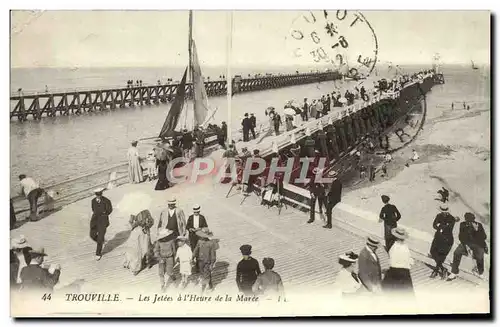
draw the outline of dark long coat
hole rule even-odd
[[[194,251],[199,239],[195,232],[189,231],[192,228],[194,228],[194,215],[190,215],[188,218],[186,225],[186,228],[189,232],[189,241],[191,249]],[[198,228],[208,227],[208,225],[204,216],[200,214],[199,217],[199,224]]]
[[[91,204],[93,213],[90,224],[91,228],[94,227],[100,227],[100,228],[109,226],[109,215],[112,213],[113,209],[111,201],[107,198],[102,195],[100,203],[97,202],[97,198],[92,199]]]

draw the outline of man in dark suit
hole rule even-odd
[[[376,251],[380,243],[379,241],[369,236],[367,239],[366,245],[360,252],[358,259],[358,266],[359,271],[358,275],[362,283],[368,291],[376,293],[381,291],[381,282],[382,278],[380,261],[376,253]]]
[[[252,112],[249,119],[251,124],[250,131],[252,133],[253,139],[256,139],[255,129],[256,127],[256,118]]]
[[[393,205],[389,203],[390,199],[387,195],[382,195],[381,198],[384,205],[380,213],[379,218],[380,218],[379,222],[384,222],[384,235],[386,246],[386,251],[388,252],[395,241],[394,237],[391,231],[392,229],[397,227],[397,223],[400,219],[401,215],[397,208]]]
[[[334,178],[332,184],[331,184],[327,194],[327,203],[326,207],[327,223],[323,228],[332,229],[332,211],[336,204],[337,204],[341,201],[342,185],[341,181],[338,178],[336,172],[332,170],[327,175]]]
[[[189,216],[187,221],[186,228],[189,232],[189,244],[193,252],[200,238],[195,233],[205,227],[209,227],[204,216],[200,214],[200,205],[195,205],[193,208],[193,214]]]
[[[249,140],[249,134],[252,124],[250,118],[248,117],[248,113],[246,113],[244,114],[244,118],[242,121],[243,139],[244,142],[248,142]]]
[[[475,220],[474,214],[467,212],[464,216],[465,221],[460,224],[459,239],[460,243],[454,252],[451,273],[448,277],[448,281],[456,279],[459,272],[459,266],[463,255],[467,256],[472,252],[473,259],[476,261],[476,266],[473,270],[474,274],[481,278],[484,272],[484,254],[488,252],[488,247],[486,243],[487,236],[484,229],[483,225]]]
[[[60,265],[51,265],[50,269],[42,268],[41,266],[43,262],[45,254],[44,248],[39,249],[33,249],[29,251],[31,258],[30,264],[22,269],[20,275],[22,282],[21,288],[24,290],[46,292],[50,293],[59,280],[60,274]]]
[[[314,168],[313,173],[314,175],[307,187],[310,192],[310,218],[306,223],[311,223],[315,221],[315,216],[316,202],[318,202],[320,217],[323,213],[323,207],[327,208],[326,207],[326,203],[325,186],[321,183],[317,183],[315,180],[316,175],[321,174],[321,170],[318,168]]]
[[[100,260],[103,254],[101,253],[105,239],[106,230],[109,225],[109,216],[113,210],[112,205],[110,200],[102,195],[104,190],[103,188],[99,188],[94,191],[96,197],[92,199],[91,203],[93,214],[90,223],[90,235],[91,239],[97,243],[96,254],[96,260]]]

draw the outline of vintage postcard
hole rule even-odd
[[[50,11],[11,10],[10,39],[10,296],[12,317],[147,317],[288,317],[424,314],[490,314],[491,93],[490,38],[491,13],[487,11],[375,11],[326,9],[297,11]]]

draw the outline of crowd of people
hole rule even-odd
[[[158,218],[156,240],[152,242],[151,231],[156,222],[147,207],[132,215],[129,220],[131,232],[125,248],[123,266],[136,276],[146,267],[157,265],[161,288],[164,292],[177,280],[175,267],[179,266],[182,289],[192,282],[201,285],[201,291],[213,289],[213,277],[219,243],[210,229],[207,218],[203,216],[199,205],[193,206],[193,214],[186,219],[184,212],[178,207],[175,199],[171,199]],[[349,252],[339,256],[340,270],[336,279],[336,288],[342,294],[352,294],[362,290],[376,293],[395,291],[413,292],[413,286],[410,270],[413,261],[406,240],[409,236],[405,229],[397,226],[403,216],[387,195],[381,195],[383,205],[379,217],[384,227],[385,249],[390,257],[390,268],[386,272],[382,271],[377,253],[380,241],[371,236],[367,238],[366,245],[359,253]],[[144,159],[140,157],[137,147],[137,142],[133,142],[127,153],[129,165],[128,171],[130,183],[141,183],[144,179],[143,169],[147,170],[146,179],[159,179],[154,189],[161,190],[169,187],[166,170],[174,147],[181,148],[183,157],[203,156],[206,131],[210,129],[217,137],[218,142],[225,150],[223,158],[238,158],[239,166],[238,177],[246,193],[250,194],[258,183],[262,191],[269,185],[262,181],[259,175],[251,175],[247,181],[242,180],[241,169],[249,158],[261,156],[256,148],[252,154],[245,146],[238,152],[234,142],[226,147],[227,125],[223,121],[221,126],[211,125],[205,130],[196,129],[191,133],[185,130],[165,147],[166,142],[157,145]],[[450,214],[446,203],[449,199],[442,189],[440,211],[432,226],[436,230],[429,254],[437,264],[430,277],[439,277],[451,281],[457,277],[462,257],[471,254],[476,263],[475,271],[479,277],[484,273],[484,254],[488,252],[484,228],[470,211],[464,215],[465,222],[460,223],[459,239],[460,243],[454,251],[451,274],[442,266],[454,243],[453,227],[460,220]],[[43,267],[44,249],[31,249],[24,237],[12,241],[11,252],[11,281],[14,288],[52,289],[57,282],[61,273],[60,266]],[[274,271],[275,259],[266,257],[261,261],[265,271],[261,272],[259,262],[251,256],[251,246],[246,244],[240,247],[242,259],[237,265],[236,282],[238,289],[245,294],[260,294],[284,296],[284,289],[280,275]],[[318,202],[320,217],[326,210],[326,228],[332,229],[332,210],[341,201],[342,183],[338,173],[330,169],[327,176],[334,179],[329,185],[313,182],[303,186],[310,191],[310,213],[308,224],[315,220],[316,206]],[[96,244],[96,260],[100,260],[113,206],[108,198],[103,196],[104,189],[97,189],[91,202],[92,216],[90,223],[90,237]],[[309,103],[307,98],[297,113],[305,121],[325,115],[334,107],[353,103],[356,98],[366,99],[367,91],[362,87],[352,93],[348,91],[342,96],[334,92]],[[44,192],[36,181],[24,175],[19,175],[22,191],[30,203],[30,220],[37,220],[37,202]],[[307,151],[307,156],[316,157],[318,151],[314,149],[314,137],[308,135],[302,145],[294,144],[287,151],[296,158]],[[256,120],[254,114],[245,114],[242,124],[244,142],[255,136]],[[396,90],[409,81],[410,77],[401,77],[388,83],[379,83],[379,89],[391,89]],[[275,132],[279,133],[281,118],[273,109],[269,113]],[[375,146],[373,137],[364,140],[367,151],[374,151]],[[389,148],[388,139],[381,134],[378,141],[381,148]],[[282,176],[278,173],[271,186],[282,185]],[[325,173],[313,165],[310,174],[314,176]],[[372,161],[369,175],[372,182],[375,177],[375,169]],[[287,158],[283,151],[276,151],[273,156]],[[418,154],[413,150],[412,160],[419,160]],[[259,194],[264,204],[266,196],[264,191]],[[385,155],[384,163],[393,159]],[[11,224],[13,210],[11,201]],[[266,170],[260,175],[267,176]],[[276,194],[276,187],[271,192]]]

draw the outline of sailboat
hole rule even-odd
[[[189,12],[189,38],[188,42],[189,62],[185,70],[181,81],[178,86],[175,97],[162,127],[158,136],[161,139],[174,139],[182,135],[182,130],[193,131],[196,126],[205,131],[205,144],[213,143],[216,139],[215,132],[206,130],[207,125],[213,118],[217,109],[211,110],[208,103],[208,98],[205,87],[204,81],[199,62],[195,40],[193,38],[192,33],[193,17],[191,9]],[[188,109],[188,104],[186,96],[186,87],[189,81],[192,86],[191,91],[193,96],[192,107]],[[192,120],[188,125],[188,118],[192,113]],[[180,119],[182,115],[184,119]]]
[[[478,70],[478,67],[474,65],[476,64],[471,60],[472,68],[474,70]]]

